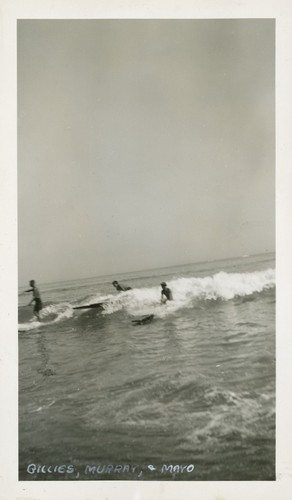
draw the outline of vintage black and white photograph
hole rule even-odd
[[[275,435],[275,370],[275,20],[266,18],[210,19],[17,19],[17,121],[18,277],[18,329],[19,481],[275,481]]]

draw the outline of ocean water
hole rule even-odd
[[[31,298],[28,293],[19,299],[19,480],[178,480],[182,481],[227,480],[275,480],[275,262],[273,254],[240,258],[58,283],[38,284],[44,305],[40,324],[32,318],[32,306],[26,306]],[[166,281],[173,293],[174,301],[160,304],[160,281]],[[104,309],[73,310],[75,306],[105,301]],[[116,292],[111,283],[115,278],[133,288],[127,292]],[[154,315],[153,321],[137,326],[131,321],[150,314]]]

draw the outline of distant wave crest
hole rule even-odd
[[[176,288],[179,295],[192,297],[196,297],[208,300],[213,299],[218,299],[229,300],[239,296],[243,297],[257,292],[259,293],[269,288],[273,288],[275,285],[275,269],[268,269],[268,270],[249,273],[232,273],[220,272],[211,277],[197,278],[181,278],[174,282]]]

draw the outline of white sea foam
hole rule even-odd
[[[73,311],[72,306],[68,303],[63,303],[61,304],[53,304],[46,307],[41,311],[40,315],[41,321],[34,320],[24,323],[20,323],[18,326],[18,331],[22,332],[34,330],[45,326],[54,324],[66,319],[68,319],[73,316]]]

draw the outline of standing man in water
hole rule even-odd
[[[161,294],[161,302],[163,303],[167,303],[165,302],[169,301],[173,300],[172,292],[170,288],[168,288],[166,283],[164,282],[162,282],[161,285],[162,289]]]
[[[37,318],[39,322],[40,320],[39,312],[42,308],[42,303],[39,290],[37,288],[34,280],[30,280],[29,284],[31,288],[25,291],[24,293],[32,292],[33,293],[33,297],[29,304],[30,305],[33,303],[31,302],[35,302],[34,309],[33,308],[34,314]]]

